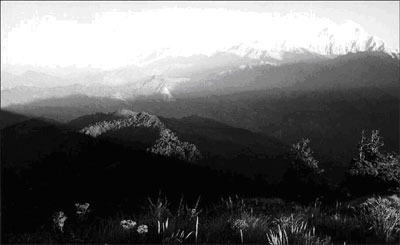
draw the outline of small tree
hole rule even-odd
[[[292,146],[291,153],[292,151],[292,158],[293,160],[291,166],[293,168],[298,172],[303,175],[307,175],[311,173],[321,173],[324,171],[320,169],[319,169],[318,165],[319,161],[314,158],[313,154],[314,154],[310,147],[309,146],[310,140],[308,139],[302,139],[302,140]]]
[[[396,154],[387,153],[380,150],[384,145],[382,138],[379,134],[379,130],[373,130],[370,138],[367,138],[363,130],[361,138],[358,148],[358,156],[352,160],[349,169],[350,188],[354,194],[362,195],[375,193],[376,194],[387,194],[399,192],[400,188],[400,171],[399,156]]]
[[[291,153],[291,157],[292,161],[284,177],[284,181],[286,193],[292,197],[296,196],[298,200],[309,200],[318,196],[321,194],[322,187],[324,181],[321,175],[323,171],[318,167],[319,162],[314,157],[313,152],[309,146],[310,140],[308,139],[302,139],[297,143],[292,146]]]

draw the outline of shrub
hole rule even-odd
[[[323,210],[312,218],[309,217],[310,223],[323,233],[330,236],[335,244],[343,244],[343,242],[350,243],[365,243],[365,234],[369,232],[364,224],[359,218],[359,213],[355,212],[355,208],[351,204],[343,205],[339,202],[336,202],[336,206]]]
[[[364,220],[370,227],[373,231],[377,239],[381,242],[400,242],[400,200],[385,198],[377,197],[379,198],[370,198],[365,202],[361,205],[361,213]]]
[[[309,146],[310,140],[308,139],[302,139],[302,140],[292,146],[292,153],[294,161],[293,160],[292,166],[301,173],[308,173],[312,172],[319,173],[323,172],[323,170],[319,169],[318,165],[319,161],[314,158],[313,154],[314,154],[310,147]]]
[[[246,211],[242,213],[239,217],[231,219],[230,221],[232,229],[238,233],[236,234],[240,234],[241,242],[244,243],[254,243],[259,244],[265,242],[265,233],[268,229],[269,223],[269,216],[258,214],[254,214]]]
[[[400,170],[399,155],[387,153],[381,151],[380,149],[384,144],[378,130],[373,130],[370,139],[366,137],[363,130],[361,140],[358,147],[358,156],[352,160],[349,170],[349,186],[353,193],[357,195],[376,194],[386,194],[400,192]]]
[[[168,207],[169,205],[169,203],[165,197],[164,200],[159,196],[157,199],[157,200],[154,204],[153,201],[149,198],[148,197],[149,205],[149,213],[155,220],[156,221],[166,220],[167,218],[171,217],[171,213]]]
[[[285,192],[288,197],[291,198],[295,197],[297,201],[309,201],[314,199],[324,193],[325,183],[324,179],[321,175],[324,171],[318,167],[319,162],[314,158],[313,153],[309,146],[310,140],[308,139],[303,139],[297,143],[292,146],[291,155],[292,162],[286,172],[284,178],[283,183],[285,187]]]

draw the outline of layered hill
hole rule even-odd
[[[75,85],[49,87],[21,86],[2,90],[1,103],[2,108],[13,106],[34,104],[38,101],[80,95],[117,101],[120,104],[128,103],[133,100],[140,100],[144,98],[151,98],[163,101],[172,101],[181,97],[195,97],[209,95],[215,95],[274,88],[286,88],[299,90],[344,89],[362,87],[398,87],[399,75],[399,58],[382,51],[366,51],[364,52],[351,53],[333,58],[316,58],[277,65],[260,62],[240,62],[231,55],[219,54],[214,58],[218,60],[222,57],[227,61],[232,61],[229,66],[219,65],[212,66],[209,61],[213,57],[208,57],[198,64],[198,70],[194,65],[188,73],[174,74],[150,75],[140,79],[134,76],[128,75],[130,67],[126,68],[126,73],[121,72],[122,78],[112,76],[108,85],[89,82],[83,86],[79,81],[86,78],[77,78]],[[182,63],[191,63],[183,58]],[[112,82],[122,80],[122,84]],[[110,101],[106,103],[115,103]]]
[[[152,96],[119,99],[115,98],[80,95],[64,96],[60,98],[39,99],[28,104],[7,106],[10,111],[33,117],[45,117],[60,121],[67,122],[74,118],[99,112],[110,113],[125,108],[135,111],[143,111],[166,118],[180,118],[195,115],[212,119],[234,127],[274,136],[287,144],[292,144],[303,138],[310,138],[315,152],[322,158],[333,160],[338,166],[345,167],[353,156],[362,130],[380,129],[389,150],[398,150],[399,99],[400,87],[398,82],[400,78],[398,58],[391,56],[387,52],[375,51],[352,53],[327,60],[300,62],[276,66],[268,64],[243,66],[197,80],[186,81],[178,84],[173,89],[169,88],[170,84],[163,77],[155,76],[144,82],[157,89],[166,87],[173,96],[172,101],[162,97]],[[149,148],[160,136],[158,130],[137,128],[135,133],[132,128],[110,131],[105,134],[119,134],[117,138],[128,134],[139,134],[146,140],[146,134],[155,136],[147,137],[148,141],[143,141],[137,146]],[[180,135],[179,129],[168,126],[181,139],[195,144],[204,156],[205,146],[193,141],[194,137],[188,139]],[[123,92],[129,93],[129,87],[120,86]],[[8,97],[6,92],[2,91],[2,100]],[[21,93],[17,98],[25,98]],[[89,125],[82,125],[81,129]],[[33,95],[27,90],[27,94]]]
[[[399,88],[400,72],[399,59],[392,56],[384,52],[361,52],[357,53],[351,53],[331,59],[320,60],[302,61],[277,66],[268,64],[258,65],[245,65],[216,74],[199,81],[195,80],[186,82],[182,84],[173,91],[176,94],[183,94],[188,97],[210,95],[227,94],[248,91],[256,91],[262,89],[282,88],[296,90],[315,90],[346,89],[367,87],[384,88],[382,87]]]
[[[126,131],[133,128],[142,128],[147,129],[148,135],[143,134],[144,139],[152,139],[156,130],[158,135],[150,147],[147,148],[147,151],[166,156],[172,156],[192,162],[199,160],[201,158],[201,154],[195,145],[185,142],[180,141],[173,131],[166,127],[156,116],[143,112],[139,113],[127,110],[121,110],[111,114],[105,114],[95,115],[94,118],[85,118],[92,122],[80,130],[81,133],[95,137],[105,136],[112,137],[117,137],[127,141],[130,140],[138,140],[137,138],[131,139],[129,138],[135,136],[130,134],[128,138],[126,134],[121,134],[117,131]],[[83,123],[84,119],[82,118],[69,123],[74,126]]]
[[[45,121],[37,118],[22,121],[1,129],[1,173],[3,221],[7,221],[7,229],[11,231],[28,229],[30,223],[32,228],[48,222],[48,214],[53,210],[69,210],[68,207],[77,202],[88,202],[96,208],[96,213],[107,214],[114,210],[121,210],[129,208],[139,208],[144,203],[138,203],[138,198],[156,197],[161,193],[178,200],[182,195],[191,200],[196,200],[200,194],[203,200],[210,198],[218,198],[222,195],[244,194],[248,196],[251,192],[255,195],[265,192],[266,186],[239,175],[234,175],[212,170],[198,164],[191,164],[173,157],[168,157],[140,150],[100,137],[95,138],[78,132],[55,122]]]
[[[289,147],[273,137],[254,133],[250,131],[225,124],[208,118],[196,116],[190,116],[182,118],[173,118],[159,117],[146,113],[138,113],[127,110],[122,110],[112,113],[98,113],[77,118],[71,121],[68,125],[83,133],[104,139],[111,140],[120,144],[166,156],[178,156],[178,158],[193,161],[200,165],[216,169],[231,171],[253,177],[258,175],[267,177],[269,181],[276,181],[281,178],[289,162],[288,157]]]

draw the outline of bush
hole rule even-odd
[[[307,174],[308,173],[321,173],[324,171],[320,169],[319,169],[318,165],[319,161],[314,158],[313,153],[313,152],[309,146],[310,140],[308,139],[302,139],[302,140],[292,146],[292,156],[294,160],[292,163],[292,167],[299,171],[301,173]]]
[[[400,243],[400,199],[396,198],[396,199],[383,198],[379,197],[377,198],[370,198],[365,202],[361,206],[361,213],[364,220],[370,227],[370,228],[374,233],[375,237],[379,242],[383,242],[390,243],[395,242]]]
[[[310,140],[308,139],[303,139],[297,143],[292,146],[291,155],[292,162],[289,167],[284,176],[283,182],[286,190],[285,191],[286,195],[290,198],[296,198],[297,201],[308,201],[315,200],[315,198],[320,196],[323,193],[325,193],[325,180],[321,174],[325,171],[320,169],[318,165],[319,161],[314,158],[313,153],[309,146]]]
[[[399,193],[400,189],[400,170],[399,155],[383,152],[380,149],[384,144],[378,130],[373,130],[370,139],[366,137],[363,130],[358,149],[358,156],[352,160],[349,170],[349,186],[352,192],[357,195],[378,194],[386,194]]]

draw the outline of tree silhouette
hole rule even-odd
[[[313,152],[309,146],[310,140],[308,139],[303,139],[296,143],[292,145],[291,153],[291,157],[292,161],[287,170],[284,177],[284,185],[286,194],[290,197],[295,197],[299,201],[308,201],[320,196],[323,192],[322,192],[324,181],[321,175],[325,170],[320,169],[318,165],[319,161],[314,158]]]
[[[383,139],[379,134],[379,130],[372,130],[370,138],[366,137],[363,130],[361,138],[358,148],[358,156],[352,160],[349,169],[349,186],[353,193],[357,195],[372,194],[370,193],[379,194],[387,194],[399,192],[400,188],[400,169],[399,156],[394,153],[389,153],[381,151],[381,149],[384,145]]]

